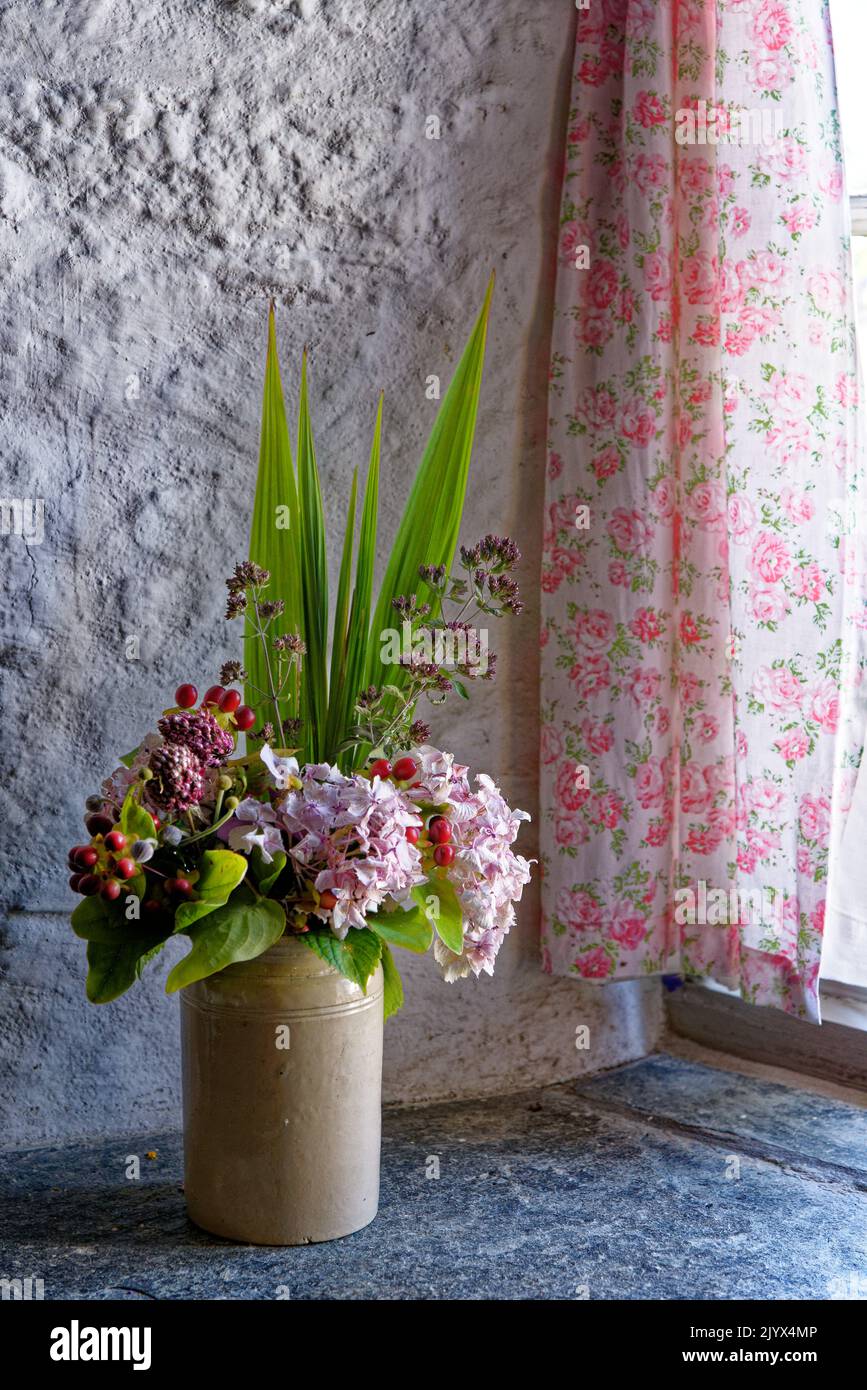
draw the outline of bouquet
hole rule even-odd
[[[102,1004],[126,992],[174,935],[189,937],[190,950],[167,975],[169,993],[261,953],[290,933],[363,989],[379,964],[383,967],[386,1017],[399,1009],[403,994],[391,947],[433,952],[446,980],[492,971],[531,867],[512,847],[526,813],[511,810],[488,775],[469,780],[468,769],[432,745],[418,702],[469,698],[468,684],[493,678],[496,661],[475,621],[521,611],[513,570],[521,557],[510,539],[489,534],[473,548],[461,548],[458,570],[452,573],[480,382],[488,299],[443,405],[396,540],[375,614],[371,617],[382,401],[379,406],[352,585],[357,482],[354,476],[327,661],[329,615],[324,527],[303,363],[296,472],[289,448],[271,309],[261,448],[250,556],[228,577],[227,617],[244,623],[244,659],[223,662],[219,681],[203,693],[185,681],[150,732],[86,802],[87,841],[70,850],[71,888],[83,897],[72,916],[73,931],[87,942],[88,998]]]

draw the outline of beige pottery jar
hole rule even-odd
[[[205,1230],[234,1240],[267,1245],[293,1245],[330,1240],[359,1230],[375,1218],[378,1204],[381,1125],[381,1082],[383,1027],[383,978],[380,966],[368,982],[367,994],[324,962],[298,938],[286,937],[258,958],[233,965],[181,991],[181,1017],[186,1201],[191,1219]]]

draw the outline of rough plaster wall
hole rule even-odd
[[[434,721],[434,731],[472,766],[492,771],[511,800],[535,813],[537,758],[536,594],[554,222],[575,9],[565,0],[465,0],[459,5],[410,0],[46,0],[0,9],[0,361],[2,496],[45,498],[45,541],[0,540],[4,701],[0,889],[9,912],[0,953],[4,1059],[16,1078],[0,1087],[6,1141],[176,1117],[176,1006],[160,996],[163,965],[133,997],[97,1011],[82,1002],[83,949],[68,934],[65,847],[81,837],[81,798],[149,726],[181,678],[208,685],[237,643],[223,616],[223,577],[244,553],[254,478],[267,296],[276,297],[285,386],[294,403],[300,347],[310,347],[314,419],[328,524],[341,525],[351,467],[366,460],[376,391],[386,389],[381,538],[392,535],[436,408],[424,395],[431,372],[448,379],[494,267],[498,277],[464,539],[492,530],[513,534],[523,549],[526,615],[495,635],[501,674],[453,724],[450,711]],[[392,1100],[475,1093],[559,1078],[640,1055],[653,1045],[660,1014],[656,988],[622,985],[603,992],[541,976],[536,959],[537,898],[530,893],[492,981],[444,987],[428,959],[407,963],[408,1008],[388,1029],[385,1094]],[[591,1051],[575,1051],[576,1023],[591,1023]],[[441,140],[424,138],[429,115],[441,119]],[[128,637],[140,638],[140,661],[125,658]]]

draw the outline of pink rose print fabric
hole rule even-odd
[[[867,723],[861,680],[865,654],[864,559],[856,522],[865,508],[848,226],[827,2],[806,0],[595,0],[579,17],[560,232],[557,301],[550,379],[550,439],[542,580],[542,775],[545,969],[585,980],[607,981],[665,972],[717,979],[753,1001],[816,1019],[825,902]],[[703,103],[723,131],[744,113],[764,113],[767,139],[679,144],[675,116]]]

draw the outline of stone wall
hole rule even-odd
[[[434,720],[434,733],[472,767],[491,771],[512,803],[537,813],[537,589],[553,254],[575,8],[566,0],[465,0],[459,5],[397,0],[49,0],[0,12],[0,361],[2,496],[45,499],[44,538],[2,537],[3,748],[0,991],[0,1121],[5,1142],[160,1123],[177,1117],[176,1004],[161,996],[162,964],[132,996],[97,1011],[83,1002],[83,949],[67,928],[66,846],[81,837],[81,799],[150,725],[180,679],[205,687],[238,645],[224,618],[223,577],[245,552],[256,461],[266,303],[275,296],[285,384],[294,409],[301,346],[309,345],[314,424],[329,527],[341,528],[352,467],[366,463],[377,391],[385,389],[381,562],[437,408],[424,391],[432,373],[448,381],[494,268],[498,273],[464,540],[491,530],[514,535],[524,552],[525,614],[498,634],[500,679],[458,712],[450,706]],[[655,984],[596,990],[541,975],[536,955],[538,900],[531,892],[493,980],[444,986],[428,958],[407,963],[407,1009],[387,1030],[386,1096],[399,1100],[475,1094],[556,1079],[642,1055],[654,1045],[660,1007]],[[575,1051],[575,1024],[591,1023],[590,1052]],[[128,638],[138,638],[139,660],[128,660]]]

